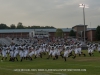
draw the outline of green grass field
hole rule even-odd
[[[80,57],[78,56],[74,59],[72,59],[72,57],[67,58],[67,60],[68,61],[64,62],[64,58],[63,60],[60,56],[58,60],[52,60],[52,58],[48,59],[45,59],[48,57],[45,55],[43,55],[43,58],[40,58],[40,57],[36,59],[33,59],[33,61],[25,60],[23,60],[23,62],[18,61],[17,63],[17,61],[13,62],[7,61],[9,60],[8,58],[5,62],[5,60],[1,62],[0,63],[0,75],[100,75],[100,53],[96,52],[94,52],[94,56],[90,57],[87,53],[88,52],[84,50],[85,54],[86,52],[86,57],[82,56]],[[50,69],[54,71],[47,71],[47,69],[51,70]],[[41,69],[42,71],[39,70]],[[1,56],[0,58],[1,60]],[[58,70],[60,71],[57,71]]]

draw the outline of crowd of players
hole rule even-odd
[[[66,61],[67,58],[71,56],[72,56],[73,59],[75,59],[77,55],[82,56],[80,55],[86,56],[86,54],[82,52],[82,42],[78,40],[74,41],[76,40],[69,40],[62,38],[49,39],[43,38],[45,39],[35,39],[34,41],[32,40],[33,42],[30,41],[31,44],[27,44],[25,41],[23,44],[16,44],[12,42],[11,45],[8,46],[6,45],[0,47],[0,53],[2,58],[1,59],[2,62],[5,58],[5,61],[8,57],[9,59],[9,61],[14,61],[12,62],[20,60],[22,62],[24,60],[31,60],[32,62],[34,56],[34,60],[35,59],[38,57],[42,58],[43,55],[46,55],[47,57],[47,59],[53,58],[51,59],[56,60],[60,57]],[[87,47],[88,47],[87,52],[90,55],[88,56],[93,56],[94,54],[93,55],[94,50],[97,50],[100,54],[100,43],[86,43]],[[21,57],[20,58],[20,59],[17,58]]]

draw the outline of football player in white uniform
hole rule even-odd
[[[6,61],[7,57],[7,53],[6,55],[7,50],[7,46],[5,44],[2,48],[2,49],[0,49],[1,50],[2,50],[2,59],[1,59],[2,61],[4,57]]]
[[[66,59],[69,55],[69,47],[66,47],[64,51],[64,55],[63,55],[65,62],[66,60]]]

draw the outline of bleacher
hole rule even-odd
[[[0,38],[0,44],[9,46],[11,43],[11,41],[9,41],[5,38]]]

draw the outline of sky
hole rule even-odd
[[[86,5],[88,5],[89,8],[85,8],[85,24],[88,25],[88,28],[96,28],[99,24],[100,26],[100,0],[0,0],[0,23],[3,23],[9,26],[12,24],[13,24],[17,25],[20,21],[24,26],[33,26],[31,25],[40,26],[53,26],[57,28],[71,28],[76,25],[83,24],[84,24],[83,19],[83,9],[79,7],[79,4],[82,3]]]

